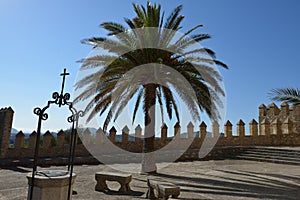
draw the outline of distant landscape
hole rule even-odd
[[[14,128],[11,129],[10,144],[14,144],[14,143],[16,136],[20,131]],[[24,132],[22,133],[26,136],[25,137],[24,139],[26,143],[27,142],[29,141],[29,137],[31,133],[32,135],[32,132],[28,133]],[[57,132],[51,132],[54,137],[55,137],[57,136]]]

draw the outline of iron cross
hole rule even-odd
[[[70,74],[66,72],[66,68],[64,68],[64,72],[59,75],[62,76],[63,76],[62,87],[61,91],[61,95],[63,95],[64,86],[65,82],[65,78],[67,75],[71,75]]]

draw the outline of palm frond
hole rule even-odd
[[[274,101],[285,102],[293,104],[299,104],[300,102],[300,90],[297,88],[275,88],[277,89],[272,89],[270,93],[269,91],[269,95],[268,93],[270,99]]]
[[[97,56],[93,56],[83,59],[79,60],[78,62],[82,63],[80,69],[81,70],[89,69],[91,68],[95,68],[101,66],[106,66],[111,63],[118,58],[117,56],[107,55],[95,55]]]
[[[110,110],[107,115],[105,120],[103,124],[103,131],[106,131],[109,124],[113,115],[111,111],[112,110]]]
[[[124,20],[128,26],[132,29],[139,28],[137,27],[136,27],[133,21],[128,18],[124,18]]]
[[[165,87],[166,86],[161,86],[162,90],[162,93],[165,101],[165,105],[168,115],[169,119],[172,119],[172,113],[173,109],[174,109],[177,120],[178,121],[180,121],[179,113],[178,108],[176,104],[175,100],[172,93],[169,88]]]
[[[178,17],[179,14],[182,9],[182,5],[180,5],[176,7],[168,17],[166,22],[164,26],[164,28],[169,29],[173,29],[170,27],[174,27],[174,23]]]
[[[94,87],[96,87],[95,83],[97,83],[97,82],[101,76],[102,72],[103,74],[104,69],[101,69],[92,74],[87,75],[76,82],[75,86],[75,90],[77,90],[90,85],[90,84],[94,84]]]
[[[201,27],[203,27],[203,25],[198,25],[194,27],[189,30],[182,35],[178,40],[179,41],[180,41],[184,38],[186,37],[191,33],[197,29]]]
[[[134,95],[138,90],[139,87],[136,85],[131,87],[134,87],[132,88],[131,88],[127,86],[126,89],[126,90],[121,91],[117,91],[117,93],[113,95],[116,96],[117,99],[114,99],[112,105],[111,109],[114,110],[112,111],[117,110],[114,112],[115,118],[114,116],[114,121],[116,121],[119,115],[128,104],[129,103],[129,99],[130,101]],[[118,90],[121,90],[125,87],[122,87]]]
[[[162,120],[162,124],[164,124],[164,112],[163,107],[162,96],[161,89],[159,86],[156,91],[156,94],[158,98],[158,102],[160,107],[161,115]]]
[[[95,47],[100,42],[102,42],[106,40],[106,38],[102,37],[94,37],[90,38],[81,40],[81,43],[84,44],[91,45]]]
[[[101,24],[100,25],[100,26],[107,30],[108,32],[109,30],[108,36],[114,35],[125,32],[126,30],[126,28],[122,25],[118,23],[112,22],[105,22]]]
[[[134,108],[133,114],[132,125],[134,123],[136,116],[140,103],[143,96],[143,91],[144,93],[143,89],[140,89],[140,90],[137,96],[136,102]]]
[[[134,19],[137,19],[140,23],[144,23],[145,22],[147,18],[146,17],[146,11],[144,7],[142,6],[137,5],[139,4],[133,4],[134,10],[137,15],[137,18]],[[139,28],[141,27],[137,27],[135,28]]]
[[[186,37],[176,41],[174,45],[175,46],[177,47],[178,51],[181,51],[186,49],[191,46],[197,44],[198,46],[198,43],[206,39],[212,38],[209,36],[211,35],[205,34],[196,34],[198,35],[193,35],[189,37]],[[213,56],[211,57],[214,57],[214,53]]]

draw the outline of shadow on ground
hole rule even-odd
[[[22,167],[18,167],[12,166],[14,167],[0,167],[0,169],[7,170],[9,170],[22,173],[27,173],[32,172],[30,170],[21,168]]]
[[[240,172],[224,170],[216,170],[217,172],[221,172],[216,175],[211,174],[206,177],[185,177],[177,175],[173,175],[161,173],[159,173],[155,176],[162,178],[168,179],[171,181],[176,182],[182,187],[181,191],[197,193],[202,194],[207,194],[221,196],[233,196],[242,198],[245,197],[249,198],[250,197],[259,199],[264,198],[276,200],[298,200],[300,196],[300,185],[291,182],[291,180],[295,181],[300,183],[300,178],[296,177],[277,174],[250,172],[244,171]]]

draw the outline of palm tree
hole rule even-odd
[[[165,21],[164,15],[161,11],[161,6],[148,2],[146,7],[139,5],[133,4],[136,17],[132,19],[125,18],[125,22],[129,28],[114,22],[101,23],[101,27],[108,31],[108,37],[95,37],[83,40],[83,44],[90,44],[96,49],[104,50],[109,53],[94,55],[85,59],[81,60],[82,64],[81,69],[98,68],[100,69],[96,72],[83,78],[76,83],[76,90],[86,88],[76,97],[75,102],[91,98],[84,111],[90,112],[87,120],[91,120],[97,114],[106,116],[103,126],[104,131],[114,116],[114,121],[131,99],[136,102],[133,111],[133,123],[141,103],[143,108],[145,129],[143,153],[153,152],[155,136],[155,104],[159,104],[162,115],[166,112],[171,120],[174,111],[178,122],[180,121],[178,106],[173,95],[178,94],[188,108],[193,118],[199,121],[201,112],[206,112],[213,120],[219,117],[216,107],[221,104],[218,95],[226,96],[219,82],[221,78],[218,72],[209,66],[215,64],[228,69],[227,65],[217,60],[213,51],[202,47],[192,48],[196,44],[211,37],[207,34],[201,34],[189,35],[203,25],[198,25],[177,37],[176,32],[181,29],[181,23],[184,18],[180,13],[182,9],[181,5],[175,8]],[[149,163],[146,158],[142,165],[142,172],[156,172],[156,165]],[[182,76],[191,87],[194,95],[190,95],[185,86],[186,82],[175,78],[171,74],[172,70]],[[200,53],[207,56],[195,56]],[[165,70],[167,65],[170,70]]]
[[[275,88],[277,89],[272,89],[270,93],[269,91],[269,96],[271,100],[275,101],[291,103],[291,104],[295,105],[300,103],[300,90],[297,88]]]

